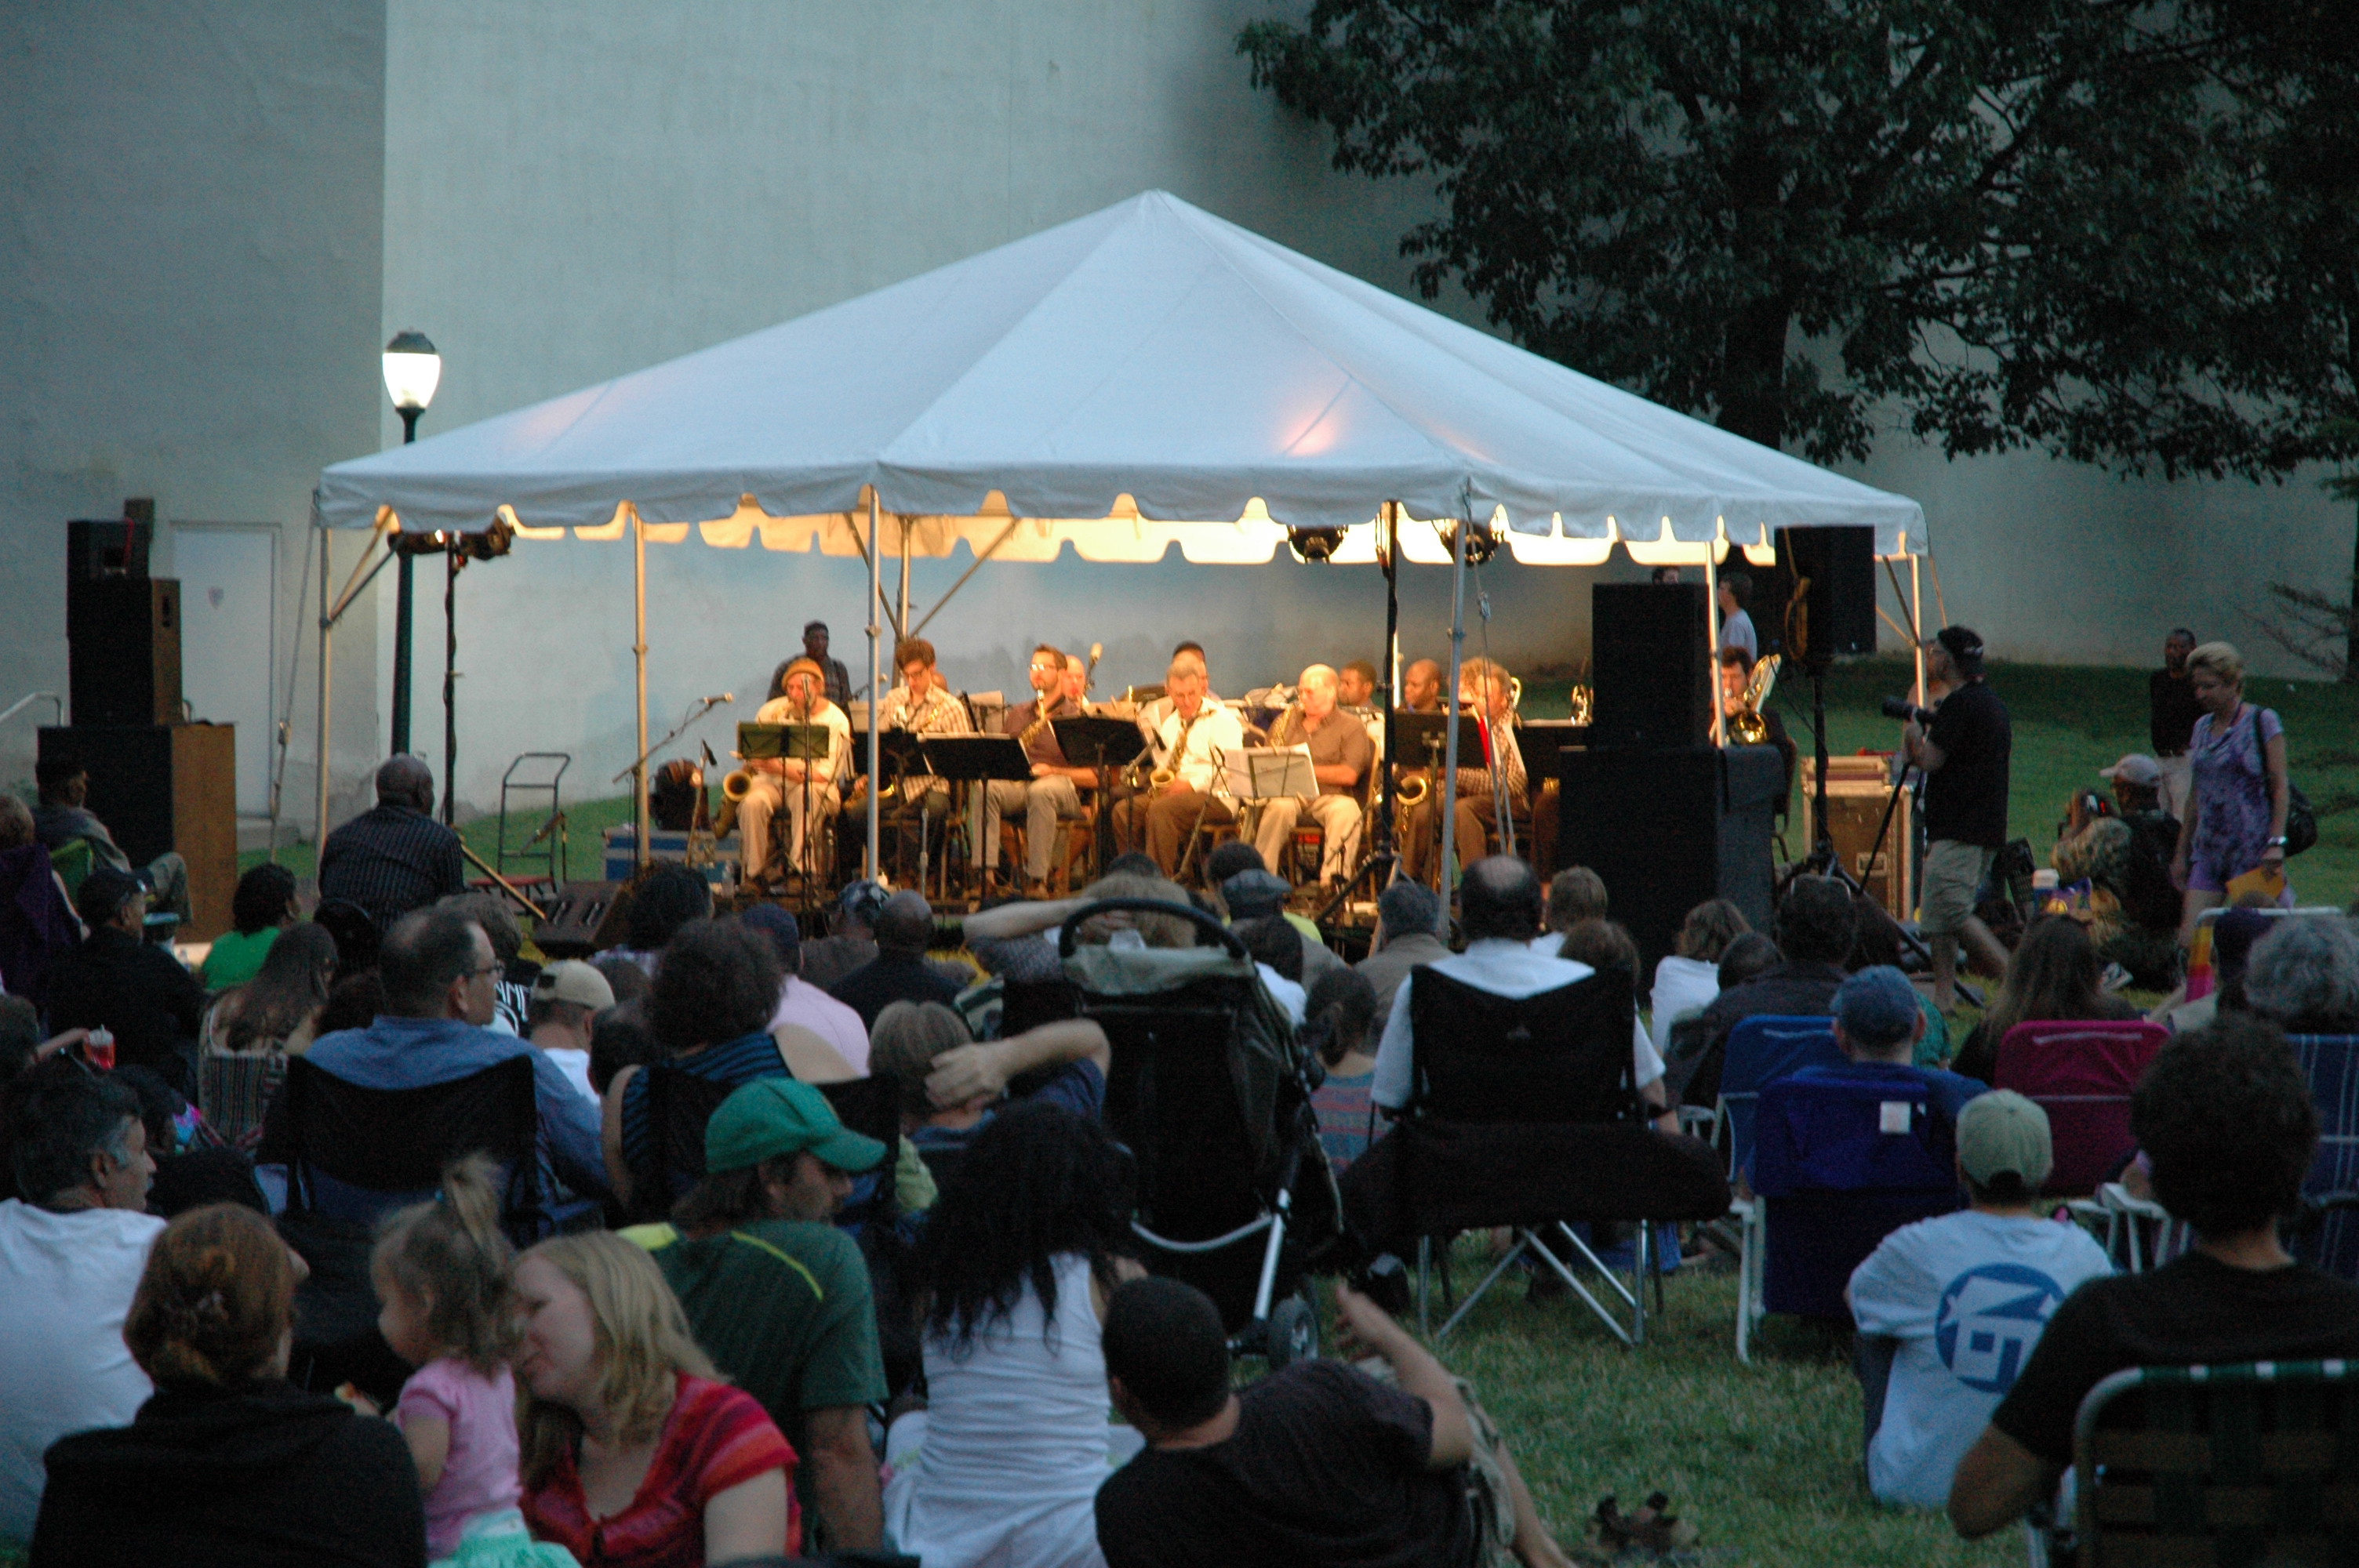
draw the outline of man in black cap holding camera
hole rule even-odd
[[[1925,773],[1924,810],[1929,845],[1920,880],[1920,929],[1930,947],[1935,979],[1935,1004],[1945,1012],[1955,1007],[1955,975],[1960,940],[1988,967],[2003,970],[2007,954],[1974,913],[1975,894],[2006,840],[2011,725],[2006,708],[1984,678],[1984,641],[1966,626],[1951,625],[1939,632],[1925,648],[1927,679],[1949,689],[1924,724],[1912,718],[1903,727],[1903,744],[1908,762]]]

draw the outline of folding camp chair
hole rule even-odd
[[[1720,1094],[1713,1111],[1713,1141],[1726,1152],[1730,1181],[1750,1177],[1759,1097],[1767,1085],[1807,1066],[1840,1066],[1847,1060],[1834,1041],[1831,1017],[1762,1015],[1741,1020],[1732,1031],[1725,1048]],[[1749,1365],[1750,1331],[1762,1314],[1760,1272],[1765,1256],[1759,1205],[1748,1196],[1733,1197],[1729,1214],[1739,1225],[1740,1244],[1736,1346],[1739,1361]]]
[[[2288,1042],[2306,1076],[2321,1121],[2321,1141],[2303,1190],[2306,1197],[2315,1199],[2359,1189],[2359,1036],[2295,1035]],[[2339,1207],[2323,1215],[2317,1227],[2296,1237],[2292,1244],[2295,1255],[2321,1271],[2359,1282],[2359,1213]]]
[[[2042,1191],[2050,1197],[2087,1197],[2118,1172],[2136,1148],[2129,1122],[2130,1098],[2141,1076],[2169,1035],[2161,1024],[2147,1022],[2031,1022],[2008,1029],[1997,1051],[1993,1087],[2018,1091],[2043,1108],[2049,1119],[2055,1162]]]
[[[2355,1555],[2351,1527],[2359,1518],[2359,1398],[2350,1362],[2328,1361],[2129,1368],[2103,1379],[2082,1400],[2075,1422],[2073,1528],[2050,1530],[2048,1561],[2092,1568],[2114,1563],[2350,1563]]]

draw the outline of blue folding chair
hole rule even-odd
[[[2305,1197],[2315,1199],[2359,1190],[2359,1035],[2294,1035],[2288,1041],[2309,1083],[2321,1121],[2321,1141],[2303,1188]],[[2325,1212],[2315,1227],[2295,1237],[2291,1249],[2301,1260],[2346,1281],[2359,1281],[2359,1210],[2340,1207]]]
[[[1955,1170],[1955,1124],[1933,1100],[1930,1087],[1799,1072],[1773,1081],[1760,1092],[1752,1177],[1758,1235],[1756,1312],[1841,1320],[1850,1315],[1843,1293],[1852,1273],[1889,1232],[1917,1220],[1954,1211],[1962,1203]]]
[[[1756,1113],[1763,1087],[1806,1066],[1843,1065],[1846,1059],[1834,1041],[1832,1019],[1825,1017],[1761,1015],[1742,1020],[1733,1029],[1725,1047],[1720,1094],[1713,1113],[1712,1141],[1726,1152],[1731,1183],[1747,1174],[1753,1161]],[[1750,1330],[1761,1314],[1759,1272],[1763,1259],[1759,1206],[1747,1195],[1733,1199],[1729,1214],[1739,1224],[1740,1266],[1736,1344],[1739,1360],[1749,1364]]]

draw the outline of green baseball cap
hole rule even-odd
[[[2049,1119],[2041,1107],[2016,1091],[1997,1089],[1975,1097],[1961,1110],[1956,1126],[1956,1147],[1961,1163],[1971,1181],[1984,1186],[2001,1173],[2016,1173],[2027,1187],[2036,1191],[2052,1170],[2052,1144]]]
[[[782,1076],[760,1078],[737,1089],[715,1110],[706,1125],[706,1170],[716,1174],[752,1167],[764,1161],[808,1152],[825,1163],[854,1174],[873,1170],[889,1156],[886,1144],[845,1129],[824,1095],[811,1085]]]

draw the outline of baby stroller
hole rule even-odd
[[[1102,1025],[1112,1045],[1105,1106],[1106,1122],[1136,1159],[1136,1231],[1150,1271],[1195,1283],[1219,1305],[1234,1350],[1265,1357],[1272,1368],[1318,1354],[1318,1321],[1305,1281],[1307,1261],[1340,1236],[1340,1206],[1309,1097],[1317,1068],[1297,1044],[1291,1021],[1263,988],[1244,946],[1214,919],[1187,905],[1138,898],[1095,903],[1069,918],[1060,933],[1060,957],[1078,995],[1078,1013]],[[1117,913],[1135,919],[1178,921],[1192,927],[1201,946],[1157,948],[1138,944],[1136,932],[1116,932],[1115,945],[1082,942],[1082,928]]]

